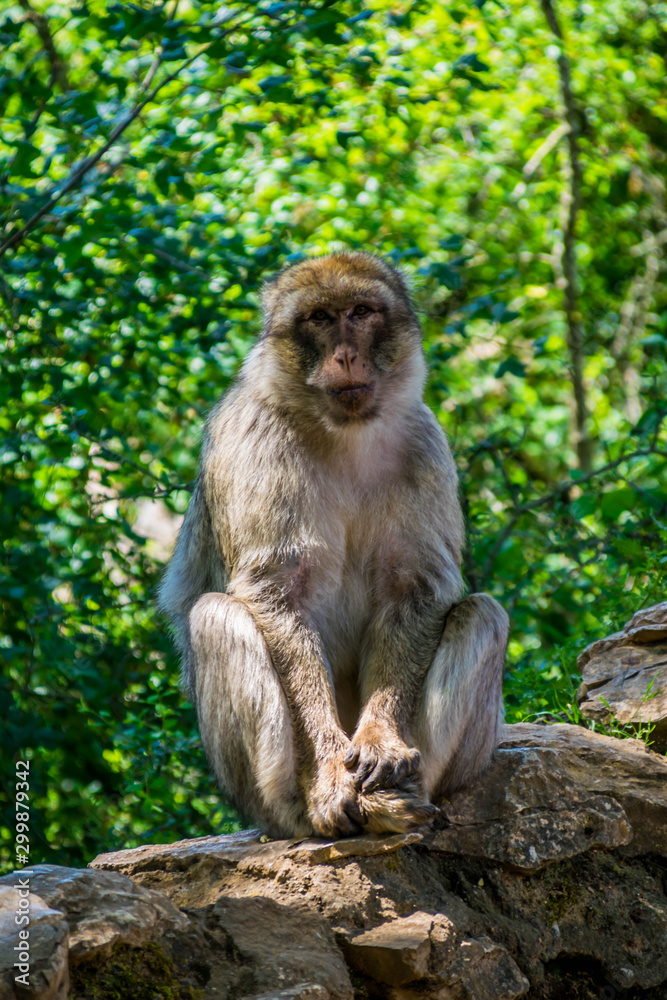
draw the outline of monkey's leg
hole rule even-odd
[[[507,614],[495,600],[486,594],[474,594],[454,606],[449,613],[438,649],[425,679],[423,691],[414,726],[415,741],[421,753],[421,774],[427,796],[435,800],[468,783],[484,770],[497,744],[499,728],[502,721],[502,680],[509,625]]]
[[[285,695],[262,634],[249,611],[240,601],[221,593],[208,593],[200,597],[189,614],[190,645],[186,673],[196,706],[202,743],[220,786],[239,811],[273,836],[287,837],[307,835],[312,832],[303,797],[297,783],[293,728]]]

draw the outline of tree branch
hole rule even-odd
[[[19,229],[10,236],[0,247],[0,258],[11,248],[22,242],[42,218],[49,213],[62,197],[76,186],[90,169],[97,164],[104,154],[110,149],[125,130],[137,117],[146,105],[152,102],[160,90],[174,79],[203,53],[213,43],[208,43],[204,48],[186,60],[179,68],[169,75],[144,97],[113,130],[109,138],[97,152],[83,161],[78,167],[74,169],[60,189],[54,188],[48,201]],[[151,66],[139,92],[144,93],[154,76],[159,64],[159,56]]]
[[[70,88],[64,64],[55,46],[47,18],[44,14],[34,11],[28,0],[19,0],[20,6],[26,11],[27,19],[31,21],[39,35],[51,65],[51,82],[57,83],[63,92],[67,92]]]
[[[549,493],[534,499],[515,508],[508,523],[498,536],[492,549],[485,560],[481,576],[483,581],[488,578],[493,568],[494,563],[505,542],[513,532],[518,522],[523,515],[539,508],[551,502],[558,497],[568,493],[575,486],[580,487],[600,475],[614,469],[625,462],[638,458],[654,455],[667,459],[667,452],[652,446],[622,456],[578,478],[570,478],[561,482],[556,488]]]
[[[176,268],[190,273],[194,273],[206,278],[210,277],[207,272],[198,266],[188,263],[177,258],[155,246],[150,246],[150,252],[165,260]]]
[[[581,166],[579,157],[578,140],[580,132],[580,113],[572,93],[570,63],[564,52],[562,32],[551,0],[540,0],[542,9],[550,29],[558,41],[560,52],[557,60],[566,121],[569,127],[567,131],[569,182],[563,193],[564,224],[563,229],[563,255],[564,301],[568,330],[568,341],[575,406],[576,443],[579,466],[584,471],[590,470],[592,461],[592,442],[590,437],[588,415],[583,375],[585,360],[583,333],[581,325],[581,315],[578,308],[578,286],[575,255],[577,217],[581,206]]]
[[[551,132],[526,163],[522,169],[523,179],[517,184],[512,192],[511,197],[516,200],[522,197],[526,190],[527,182],[539,167],[542,161],[557,145],[562,137],[569,132],[570,128],[568,122],[563,122]]]

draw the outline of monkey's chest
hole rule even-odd
[[[318,565],[311,579],[312,586],[308,598],[310,616],[319,634],[334,678],[348,677],[359,672],[364,637],[373,613],[372,598],[373,588],[369,554],[360,545],[353,549],[347,546],[345,538],[330,539],[324,549],[325,557],[318,560]]]
[[[360,711],[360,678],[364,645],[364,638],[367,634],[372,615],[368,581],[361,572],[352,574],[348,572],[340,582],[339,586],[322,595],[313,617],[321,639],[327,662],[330,667],[340,721],[345,731],[351,736],[356,727]]]
[[[396,534],[390,513],[384,510],[380,497],[360,497],[351,492],[342,497],[339,507],[327,523],[326,533],[320,523],[314,553],[308,598],[310,616],[318,631],[336,684],[345,683],[359,674],[372,620],[378,612],[378,596],[382,591],[380,570],[385,561],[386,542]],[[383,517],[377,514],[381,508]]]

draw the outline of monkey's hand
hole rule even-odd
[[[342,754],[338,753],[319,762],[314,778],[306,795],[308,813],[316,835],[331,838],[352,835],[361,832],[363,822],[361,812],[358,805],[354,777],[347,769],[343,762]]]
[[[411,748],[391,729],[373,724],[359,727],[353,737],[348,751],[344,759],[345,766],[354,774],[355,788],[364,793],[372,792],[378,789],[399,788],[407,788],[412,785],[419,770],[420,754],[416,748]]]

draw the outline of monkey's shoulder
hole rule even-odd
[[[409,416],[405,430],[403,449],[406,474],[419,480],[424,476],[456,482],[457,478],[456,468],[447,436],[429,407],[423,401]]]
[[[202,470],[213,470],[219,475],[226,473],[230,477],[270,463],[274,469],[282,465],[294,465],[297,459],[298,441],[283,413],[276,407],[269,406],[260,399],[254,398],[240,379],[217,403],[207,421],[202,452]]]

